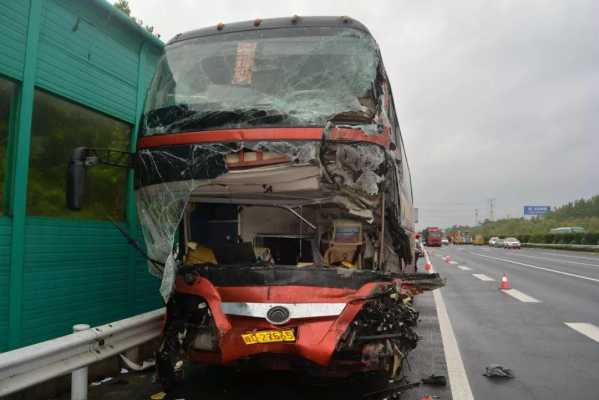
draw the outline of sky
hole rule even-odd
[[[419,227],[434,226],[446,227],[456,224],[474,224],[476,208],[481,221],[490,216],[490,200],[494,199],[494,218],[521,217],[524,204],[557,206],[576,199],[599,194],[599,2],[590,0],[534,1],[395,0],[295,1],[255,0],[251,1],[147,0],[130,0],[132,14],[155,28],[165,42],[180,32],[228,22],[297,15],[347,15],[364,23],[378,42],[391,83],[411,169],[415,206],[419,208]]]

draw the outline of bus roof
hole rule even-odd
[[[248,21],[238,22],[227,24],[220,24],[183,33],[178,34],[166,44],[169,45],[178,42],[194,38],[203,37],[235,32],[263,30],[283,28],[316,27],[333,27],[355,29],[362,31],[370,35],[368,29],[361,22],[346,16],[335,17],[327,16],[310,16],[306,17],[300,16],[294,16],[286,18],[259,19]]]

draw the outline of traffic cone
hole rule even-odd
[[[432,264],[429,262],[428,262],[424,264],[424,268],[427,273],[430,273],[432,269]]]
[[[508,278],[506,274],[504,273],[501,279],[501,283],[499,289],[503,289],[502,290],[506,289],[510,289],[510,286]]]

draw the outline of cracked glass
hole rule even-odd
[[[143,120],[143,136],[178,132],[255,127],[308,126],[323,126],[329,121],[351,124],[374,124],[377,111],[375,83],[379,69],[380,58],[376,44],[368,34],[355,29],[315,28],[295,28],[249,31],[190,39],[169,45],[160,63],[150,89]]]

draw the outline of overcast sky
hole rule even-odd
[[[180,32],[217,24],[251,19],[299,15],[347,15],[364,22],[379,44],[392,86],[412,172],[415,205],[420,208],[420,227],[474,223],[474,210],[478,207],[481,220],[489,215],[489,198],[495,198],[495,217],[522,216],[522,205],[559,205],[574,199],[599,194],[599,1],[567,0],[559,1],[443,1],[363,1],[270,1],[130,0],[133,14],[153,26],[165,42]]]

